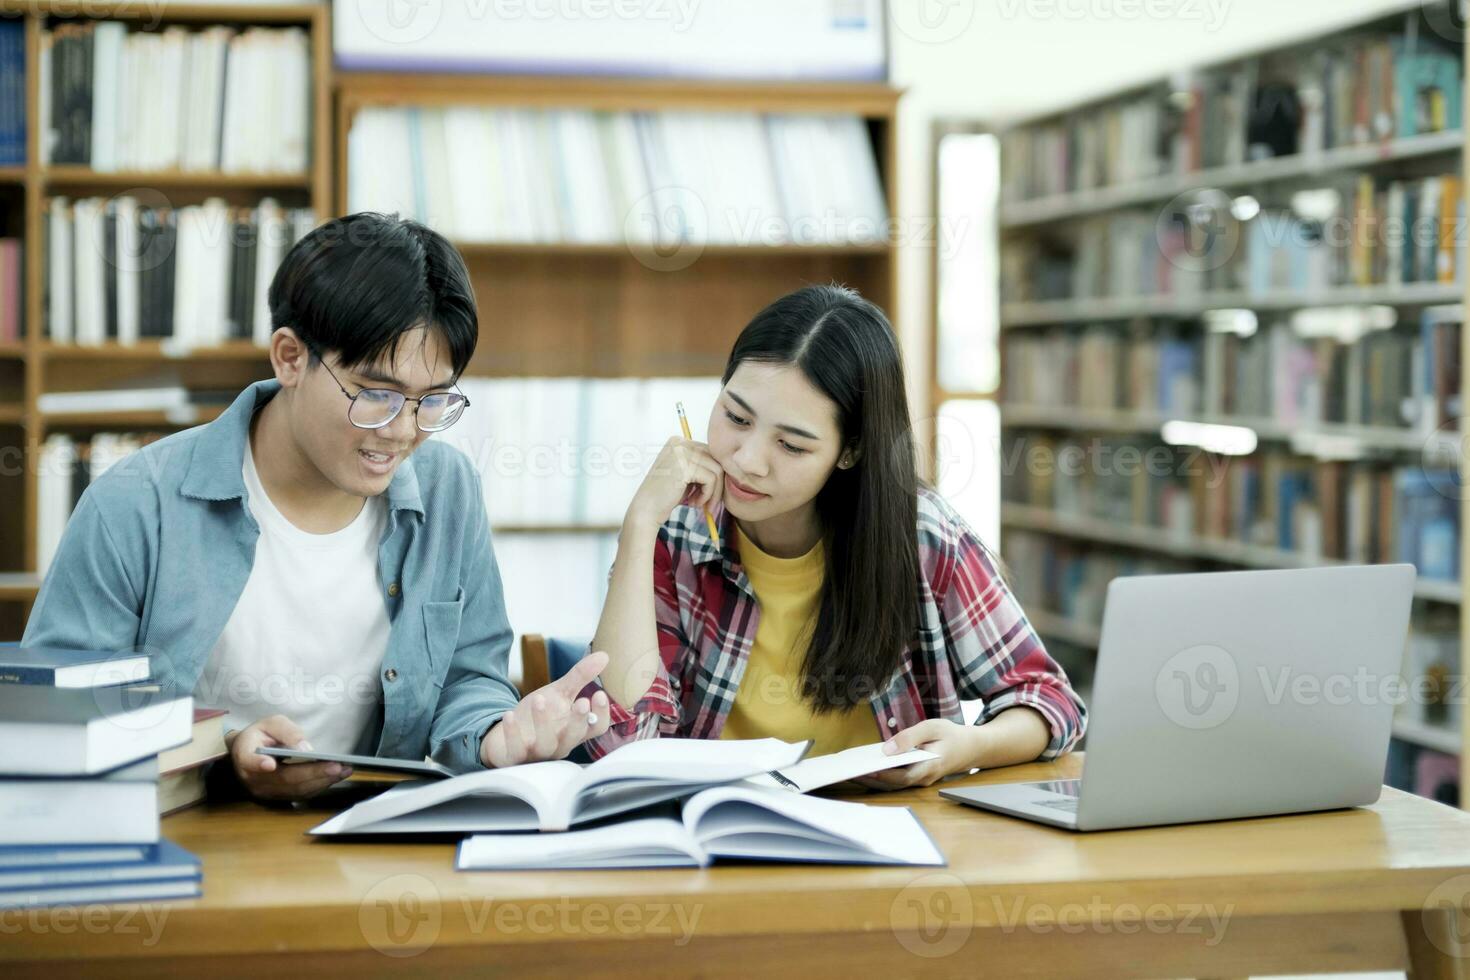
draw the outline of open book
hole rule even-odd
[[[487,834],[468,837],[459,847],[457,865],[459,870],[499,870],[708,866],[715,857],[765,861],[944,866],[945,858],[910,809],[808,797],[785,791],[739,784],[703,790],[684,803],[682,819],[648,818],[560,834],[537,835]]]
[[[686,796],[705,789],[796,764],[810,748],[811,742],[791,743],[776,739],[712,740],[662,738],[628,743],[586,767],[565,760],[536,763],[471,773],[426,783],[417,781],[401,783],[378,796],[355,805],[309,831],[314,836],[455,833],[526,830],[562,831],[574,825]]]

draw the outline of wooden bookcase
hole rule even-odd
[[[156,413],[43,416],[38,408],[38,397],[50,391],[91,389],[163,372],[192,387],[236,387],[269,374],[269,364],[263,349],[247,343],[184,352],[170,351],[155,341],[131,346],[52,345],[44,336],[44,202],[52,195],[105,197],[127,192],[161,194],[172,203],[186,206],[214,196],[242,205],[271,194],[290,206],[311,206],[321,218],[331,213],[330,118],[331,43],[329,9],[325,4],[214,4],[118,2],[101,5],[58,0],[0,0],[0,16],[25,22],[27,151],[25,166],[0,168],[0,195],[4,199],[5,233],[24,239],[23,342],[0,347],[0,446],[9,454],[0,477],[0,638],[17,638],[39,584],[36,573],[39,450],[49,432],[177,428],[181,423]],[[42,33],[56,22],[105,19],[125,21],[151,31],[171,25],[296,26],[308,31],[311,54],[309,171],[300,174],[268,175],[185,172],[97,172],[85,166],[42,164],[39,121],[39,56]]]
[[[869,246],[705,246],[687,267],[663,271],[639,259],[639,247],[623,245],[457,243],[469,266],[480,312],[481,340],[469,373],[480,376],[643,377],[719,374],[736,334],[763,304],[803,284],[836,280],[850,284],[889,310],[894,308],[897,267],[895,248],[890,237]],[[471,105],[481,107],[623,111],[673,110],[853,114],[868,121],[891,214],[896,211],[896,90],[880,84],[795,84],[670,80],[339,72],[337,76],[337,210],[348,208],[347,139],[355,113],[366,107]]]
[[[1156,177],[1141,181],[999,204],[998,231],[1001,253],[1037,235],[1055,234],[1092,217],[1137,208],[1157,208],[1184,192],[1212,187],[1235,193],[1261,193],[1289,182],[1346,173],[1424,173],[1428,167],[1467,174],[1462,129]],[[1344,287],[1308,292],[1206,292],[1198,295],[1071,299],[1036,302],[1007,301],[1014,288],[1001,264],[1000,344],[1016,332],[1051,326],[1109,324],[1119,328],[1144,324],[1157,331],[1159,317],[1204,331],[1203,316],[1213,310],[1245,309],[1264,314],[1317,308],[1380,305],[1406,310],[1470,303],[1467,282]],[[1161,528],[1127,526],[1105,519],[1059,512],[1047,507],[1002,502],[1001,528],[1032,532],[1103,551],[1181,559],[1200,566],[1224,568],[1281,568],[1328,563],[1302,554],[1230,540],[1196,536],[1188,540]],[[1229,423],[1254,428],[1263,444],[1288,445],[1291,452],[1311,458],[1311,436],[1352,444],[1371,455],[1410,462],[1431,458],[1460,469],[1462,486],[1467,476],[1464,435],[1442,430],[1429,437],[1408,430],[1326,424],[1305,432],[1274,419],[1200,417],[1186,421]],[[1034,433],[1131,436],[1157,441],[1167,418],[1129,411],[1104,411],[1060,405],[1007,403],[1000,394],[946,391],[936,371],[932,392],[934,415],[945,402],[969,399],[998,399],[1003,442]],[[1415,604],[1464,609],[1470,563],[1470,504],[1460,494],[1460,582],[1419,580]],[[1027,614],[1043,637],[1095,652],[1101,637],[1098,623],[1074,620],[1036,604],[1027,604]],[[1467,758],[1464,749],[1470,742],[1470,716],[1461,699],[1459,731],[1396,720],[1394,735],[1405,742]],[[1017,124],[1019,129],[1097,107],[1145,89],[1140,86]],[[1470,618],[1459,614],[1459,672],[1470,677]],[[935,145],[949,133],[987,132],[978,122],[955,123],[935,127]],[[1357,27],[1351,26],[1305,41],[1294,41],[1260,57],[1344,36]],[[1470,363],[1470,335],[1461,329],[1461,364]],[[1365,21],[1363,27],[1389,23],[1397,12],[1390,10]],[[937,352],[943,326],[935,308],[931,339]],[[1404,3],[1397,17],[1412,17],[1428,5]],[[1470,805],[1462,768],[1461,806]],[[933,269],[936,295],[939,287],[939,265]],[[1233,64],[1253,57],[1243,54],[1226,63]]]

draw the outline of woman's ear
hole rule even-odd
[[[842,452],[838,460],[837,465],[839,469],[847,470],[852,468],[859,460],[861,456],[860,450],[855,446],[850,446]]]

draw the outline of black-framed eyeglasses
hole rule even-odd
[[[461,416],[471,402],[462,392],[434,392],[418,398],[413,398],[393,389],[363,387],[354,395],[349,392],[319,354],[318,359],[350,403],[348,413],[349,422],[356,427],[364,429],[378,429],[386,426],[396,419],[408,402],[415,402],[414,416],[416,425],[422,432],[441,432],[453,425]]]

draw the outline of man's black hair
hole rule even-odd
[[[274,276],[268,295],[273,330],[291,326],[314,355],[337,353],[344,368],[358,368],[395,357],[399,341],[406,332],[423,326],[438,332],[445,340],[456,378],[464,372],[476,348],[478,333],[477,309],[469,276],[462,257],[446,238],[417,222],[374,212],[361,212],[330,220],[306,235],[291,248]]]

